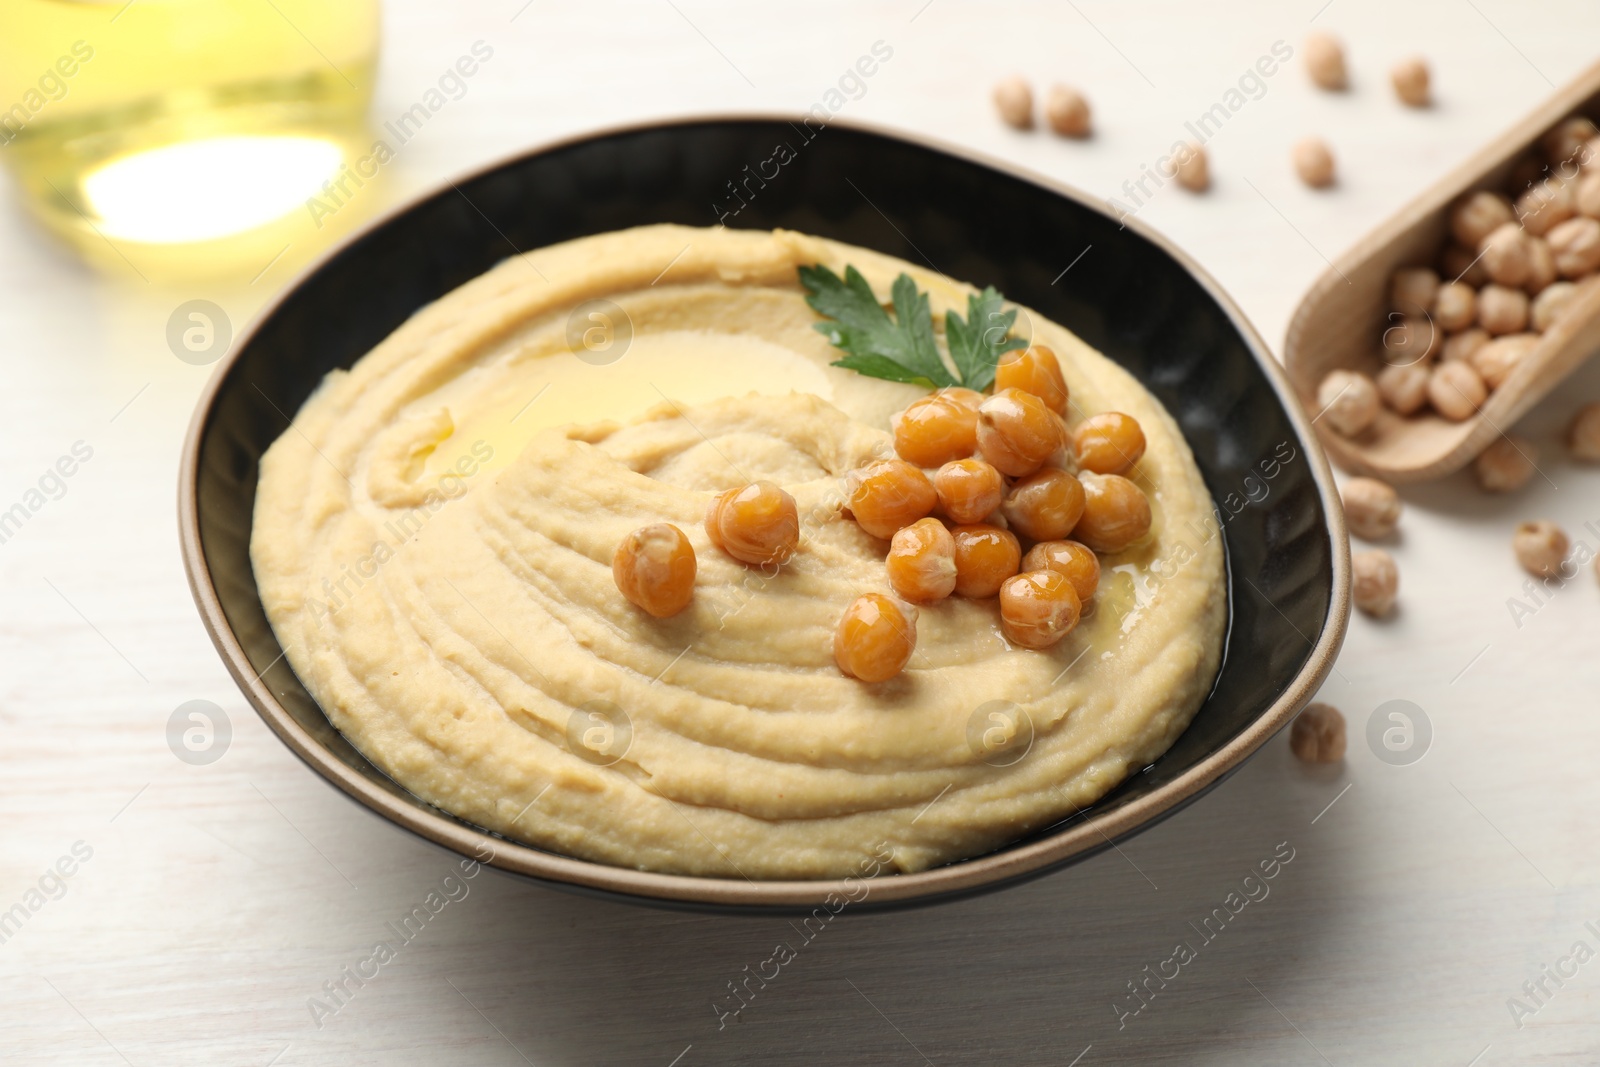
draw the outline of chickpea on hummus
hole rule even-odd
[[[897,871],[914,871],[985,852],[1082,809],[1168,749],[1202,704],[1219,665],[1227,611],[1222,549],[1210,497],[1175,421],[1132,377],[1060,326],[1025,312],[993,396],[876,378],[841,366],[800,281],[800,270],[856,271],[882,303],[901,273],[925,291],[936,320],[967,303],[971,287],[879,253],[806,235],[658,225],[584,238],[515,257],[421,310],[350,369],[332,373],[262,459],[250,552],[263,603],[289,663],[338,729],[375,764],[421,799],[502,836],[587,860],[668,873],[759,879],[837,878],[886,853]],[[965,411],[980,412],[969,444]]]

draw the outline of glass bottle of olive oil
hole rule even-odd
[[[364,124],[376,66],[379,19],[378,0],[3,0],[0,4],[0,155],[36,216],[99,265],[148,280],[252,275],[280,260],[306,257],[363,211],[342,212],[332,220],[312,215],[306,202],[371,144]]]

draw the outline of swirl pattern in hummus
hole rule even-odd
[[[583,859],[666,872],[772,880],[846,875],[884,853],[904,872],[978,854],[1073,813],[1161,754],[1191,720],[1218,669],[1226,611],[1222,553],[1209,496],[1175,423],[1131,377],[1055,323],[1024,315],[1032,336],[1060,354],[1078,418],[1108,409],[1135,415],[1150,444],[1134,476],[1152,501],[1153,533],[1145,544],[1107,559],[1092,613],[1065,641],[1042,653],[1007,646],[992,601],[949,600],[920,609],[916,655],[900,677],[872,686],[841,675],[831,656],[832,629],[842,609],[864,591],[889,592],[881,543],[840,514],[844,474],[892,451],[887,418],[923,391],[835,369],[796,279],[798,265],[857,266],[880,294],[902,269],[931,293],[936,320],[964,303],[967,286],[877,253],[802,235],[658,226],[582,239],[512,259],[421,311],[347,372],[333,374],[262,460],[251,552],[264,606],[293,668],[338,728],[377,765],[422,799],[502,835]],[[760,478],[778,482],[799,502],[802,550],[776,573],[742,566],[709,545],[700,521],[714,492]],[[663,621],[636,610],[614,588],[610,555],[628,531],[661,520],[685,530],[700,561],[694,603]],[[610,364],[574,358],[566,343],[573,310],[600,298],[624,311],[634,347]],[[805,391],[740,378],[744,355],[787,367]],[[999,758],[976,739],[1005,720],[1027,724]],[[698,377],[670,378],[673,357],[650,362],[649,352],[698,352]],[[616,421],[579,417],[614,399]],[[647,384],[654,406],[624,410]]]

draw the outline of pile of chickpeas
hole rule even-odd
[[[1385,366],[1374,378],[1349,370],[1332,371],[1318,387],[1319,405],[1332,428],[1347,436],[1359,435],[1372,425],[1382,405],[1404,417],[1431,410],[1451,422],[1469,419],[1514,371],[1575,302],[1579,283],[1600,270],[1600,131],[1588,118],[1576,117],[1564,121],[1542,138],[1540,153],[1520,160],[1513,173],[1513,188],[1523,189],[1514,201],[1503,193],[1480,190],[1465,195],[1452,206],[1449,217],[1450,243],[1441,251],[1436,266],[1410,266],[1394,273],[1389,291],[1390,324],[1381,338]]]
[[[1064,420],[1069,392],[1054,352],[1038,345],[1002,357],[992,395],[951,387],[916,400],[893,419],[895,457],[872,462],[846,476],[845,514],[867,534],[888,543],[885,565],[893,595],[866,592],[844,610],[834,633],[833,658],[844,673],[866,682],[882,682],[900,673],[915,652],[917,608],[954,596],[997,600],[1001,630],[1010,643],[1028,649],[1050,648],[1073,631],[1100,583],[1099,554],[1120,552],[1147,536],[1153,519],[1147,495],[1126,476],[1145,452],[1145,435],[1135,418],[1114,411],[1091,416],[1070,430]],[[717,495],[708,509],[705,526],[711,544],[750,566],[783,564],[798,550],[799,521],[794,499],[774,484],[758,482]],[[695,572],[694,550],[681,530],[663,522],[634,531],[618,546],[612,565],[618,588],[630,602],[658,618],[676,614],[692,600]]]
[[[1383,336],[1384,369],[1374,377],[1341,369],[1326,376],[1317,390],[1321,415],[1336,432],[1354,437],[1368,430],[1383,407],[1408,418],[1430,410],[1453,422],[1473,416],[1574,303],[1579,283],[1600,271],[1600,130],[1586,117],[1564,120],[1542,138],[1538,152],[1519,161],[1511,173],[1517,199],[1480,189],[1454,203],[1449,214],[1450,243],[1441,251],[1436,267],[1405,267],[1392,275],[1389,298],[1392,324]],[[1539,449],[1531,440],[1504,432],[1475,459],[1472,473],[1486,492],[1507,493],[1523,488],[1538,470]],[[1344,509],[1352,535],[1369,540],[1390,537],[1400,516],[1400,501],[1392,487],[1370,478],[1351,478],[1344,486]],[[1543,520],[1519,523],[1511,539],[1517,563],[1537,578],[1562,576],[1571,541],[1555,523]],[[1393,557],[1376,547],[1352,554],[1355,606],[1372,615],[1386,615],[1394,606],[1399,574]],[[1578,413],[1567,434],[1570,455],[1582,463],[1600,462],[1600,404],[1589,404]]]

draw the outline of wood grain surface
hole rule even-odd
[[[1600,1048],[1600,965],[1572,947],[1600,948],[1600,856],[1596,852],[1600,594],[1592,570],[1530,596],[1508,550],[1516,520],[1549,516],[1590,550],[1600,549],[1600,472],[1567,461],[1557,436],[1577,405],[1600,396],[1600,370],[1589,364],[1519,424],[1540,447],[1540,477],[1511,499],[1480,496],[1465,474],[1404,491],[1401,610],[1382,624],[1358,617],[1324,696],[1351,721],[1345,764],[1316,774],[1296,763],[1280,736],[1212,795],[1117,850],[1020,888],[932,910],[838,917],[809,933],[785,920],[715,918],[591,901],[477,872],[357,809],[303,768],[249,712],[204,637],[178,565],[174,505],[177,448],[207,369],[179,362],[165,346],[167,317],[186,299],[214,299],[240,325],[311,249],[294,249],[251,284],[166,287],[88,269],[29,225],[8,188],[0,219],[0,510],[8,509],[79,443],[92,452],[0,550],[0,1061],[8,1065],[364,1065],[1079,1064],[1591,1064]],[[841,113],[945,137],[1117,198],[1215,103],[1242,100],[1209,141],[1214,188],[1199,198],[1168,183],[1138,209],[1215,272],[1275,345],[1300,297],[1333,258],[1594,59],[1600,10],[1579,0],[1503,0],[985,3],[929,0],[750,5],[720,0],[394,2],[387,5],[377,123],[405,111],[477,40],[495,50],[476,78],[396,155],[363,211],[377,208],[511,150],[609,123],[730,108],[803,110],[824,99],[877,40],[894,51]],[[991,113],[990,84],[1010,72],[1077,83],[1093,102],[1097,135],[1082,143],[1004,129]],[[1239,83],[1280,39],[1296,50],[1313,22],[1346,38],[1354,83],[1346,95],[1317,94],[1295,61],[1256,82]],[[215,702],[232,724],[222,757],[200,766],[175,758],[167,723],[190,700]],[[1366,740],[1368,717],[1392,699],[1410,701],[1432,724],[1425,757],[1399,766]],[[1425,112],[1399,107],[1386,84],[1389,64],[1416,51],[1432,61],[1438,104]],[[1289,144],[1311,132],[1333,144],[1342,180],[1326,192],[1301,187],[1288,164]]]

